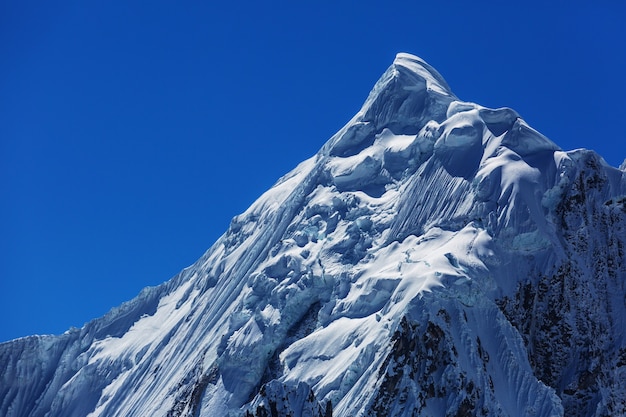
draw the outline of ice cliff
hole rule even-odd
[[[0,344],[0,415],[8,417],[185,416],[469,416],[593,416],[626,415],[626,174],[589,150],[564,151],[530,126],[511,108],[491,109],[458,99],[438,72],[418,57],[400,53],[372,90],[361,110],[311,158],[283,177],[245,212],[235,217],[226,233],[194,264],[163,285],[143,290],[139,296],[82,327],[58,336],[32,336]]]

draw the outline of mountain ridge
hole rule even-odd
[[[241,215],[234,217],[228,230],[199,260],[166,283],[142,290],[141,295],[82,327],[58,336],[35,336],[0,344],[0,363],[6,364],[0,383],[0,413],[9,416],[56,416],[161,415],[166,416],[265,415],[412,415],[419,412],[441,415],[609,415],[623,411],[626,374],[626,339],[614,330],[626,323],[624,246],[626,242],[626,175],[589,150],[565,151],[526,124],[513,109],[490,109],[458,99],[438,72],[419,58],[402,52],[378,81],[359,112],[312,157],[279,180]]]

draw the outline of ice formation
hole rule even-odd
[[[303,162],[232,221],[229,230],[195,263],[161,286],[150,288],[103,317],[58,336],[34,336],[0,344],[0,414],[7,417],[188,416],[469,416],[594,416],[626,414],[626,256],[626,172],[608,165],[591,150],[564,151],[528,125],[513,109],[490,109],[457,99],[439,73],[418,57],[400,53],[372,90],[361,110],[311,158]]]

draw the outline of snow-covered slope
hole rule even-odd
[[[228,231],[194,264],[163,285],[146,289],[136,298],[80,329],[73,329],[60,336],[34,336],[0,344],[0,416],[30,416],[410,416],[414,415],[591,416],[626,415],[626,255],[626,173],[608,165],[592,150],[565,151],[527,125],[513,109],[490,109],[459,100],[433,68],[415,56],[400,53],[372,90],[360,112],[322,147],[318,154],[299,165],[232,222]]]

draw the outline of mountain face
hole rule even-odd
[[[610,167],[596,153],[586,150],[565,151],[526,124],[513,109],[490,109],[458,99],[435,69],[416,57],[400,53],[373,89],[359,113],[313,156],[288,173],[241,215],[234,217],[227,232],[194,264],[163,285],[143,290],[137,297],[82,327],[57,336],[33,336],[0,344],[0,415],[8,417],[183,416],[294,417],[367,416],[626,416],[626,170]]]

